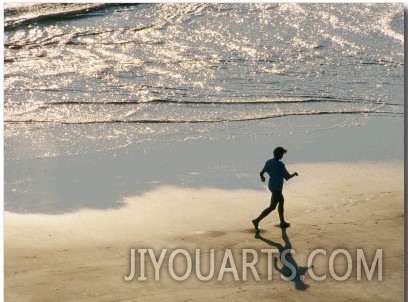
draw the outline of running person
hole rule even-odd
[[[251,220],[254,226],[256,231],[259,231],[258,226],[261,220],[271,213],[277,206],[280,220],[280,227],[288,227],[291,225],[284,220],[284,198],[282,194],[283,184],[283,179],[288,180],[295,176],[298,176],[298,173],[289,174],[284,164],[281,160],[283,155],[288,151],[282,147],[277,147],[274,151],[274,158],[270,159],[266,162],[264,167],[260,173],[260,175],[262,182],[266,182],[265,181],[264,173],[266,172],[269,176],[268,187],[272,194],[270,206],[262,211],[258,218]]]

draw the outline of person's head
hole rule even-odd
[[[276,148],[275,149],[273,153],[274,154],[274,158],[278,159],[278,160],[282,159],[283,155],[288,151],[282,147],[278,147]]]

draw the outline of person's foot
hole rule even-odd
[[[280,223],[280,227],[285,228],[289,227],[290,225],[291,224],[284,221]]]
[[[258,226],[259,222],[255,219],[253,220],[252,221],[252,222],[255,228],[256,232],[259,232]]]

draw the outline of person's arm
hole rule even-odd
[[[294,176],[298,176],[298,173],[296,172],[292,173],[294,174],[290,174],[288,179],[290,179],[294,177]]]
[[[285,166],[283,166],[284,168],[284,176],[285,180],[288,180],[295,176],[298,176],[298,174],[299,173],[295,172],[292,174],[291,174],[287,171]]]
[[[260,173],[261,181],[264,182],[265,182],[264,172],[265,173],[266,172],[265,167]]]

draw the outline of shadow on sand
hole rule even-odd
[[[274,256],[274,266],[276,270],[282,274],[286,280],[294,281],[296,290],[300,290],[304,291],[310,286],[304,283],[304,275],[310,267],[305,267],[299,266],[294,259],[290,250],[292,249],[292,245],[287,234],[286,228],[282,228],[282,238],[284,241],[285,245],[275,242],[271,240],[267,239],[260,234],[260,232],[256,232],[255,237],[257,239],[259,239],[265,242],[269,245],[275,247],[279,250],[280,255],[280,259],[283,265],[280,269],[278,266],[278,258]]]

